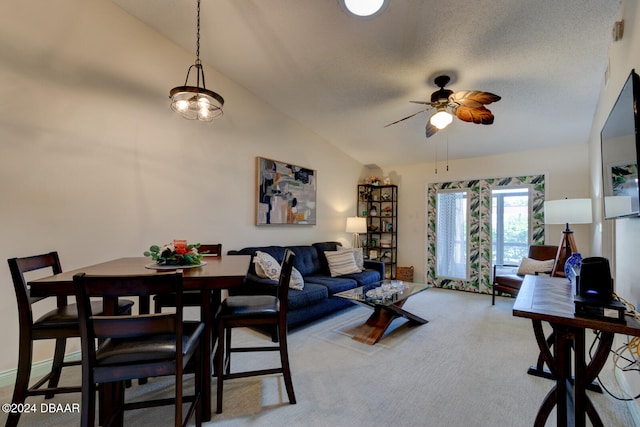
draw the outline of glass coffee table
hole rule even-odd
[[[359,326],[353,330],[354,334],[353,339],[370,345],[377,344],[395,318],[403,317],[416,324],[424,324],[428,321],[401,308],[405,302],[412,296],[428,289],[433,286],[397,280],[385,280],[373,285],[363,286],[335,294],[334,296],[350,300],[374,310],[373,313],[363,325]]]

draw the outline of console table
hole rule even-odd
[[[532,319],[535,336],[543,358],[556,381],[556,385],[546,396],[539,409],[534,425],[543,427],[554,406],[557,408],[557,426],[585,426],[587,415],[594,426],[603,426],[602,421],[586,393],[587,386],[593,382],[607,360],[616,333],[625,335],[640,336],[640,323],[634,318],[626,316],[626,323],[574,316],[574,287],[566,278],[526,275],[513,307],[513,316]],[[586,329],[591,329],[601,331],[600,341],[595,354],[590,363],[586,363],[585,334]],[[553,329],[555,337],[553,355],[542,331],[541,321],[547,321]],[[574,362],[575,376],[573,397],[571,385],[571,354],[572,344],[574,351]],[[570,404],[573,399],[573,412]]]

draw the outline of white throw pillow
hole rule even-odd
[[[325,251],[325,255],[327,259],[329,266],[331,277],[334,277],[342,275],[361,272],[356,263],[353,251],[349,250],[344,250],[340,251]]]
[[[281,273],[281,265],[270,255],[264,252],[257,251],[254,256],[253,262],[255,263],[256,274],[260,277],[278,281]],[[301,290],[304,288],[304,281],[300,272],[293,266],[289,284],[290,288]]]
[[[346,248],[338,245],[337,250],[340,251],[349,251],[353,253],[356,264],[360,271],[364,270],[364,260],[363,249],[361,248]]]
[[[302,290],[304,289],[304,282],[303,277],[299,271],[294,267],[293,266],[290,280],[289,287],[293,289]]]
[[[272,256],[267,253],[259,251],[256,251],[253,260],[255,267],[256,273],[259,277],[272,279],[273,280],[279,280],[281,268],[280,264]]]
[[[526,257],[523,257],[517,272],[518,275],[534,274],[539,273],[546,273],[550,272],[553,268],[554,263],[555,259],[545,260],[537,260]]]

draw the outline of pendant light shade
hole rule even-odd
[[[202,64],[199,57],[200,43],[200,0],[197,1],[197,36],[196,59],[195,63],[189,67],[184,85],[176,87],[170,90],[171,108],[180,114],[185,118],[191,120],[210,121],[223,115],[223,110],[224,100],[222,96],[206,88],[204,73]],[[196,75],[196,86],[189,86],[188,83],[190,72],[195,67]]]

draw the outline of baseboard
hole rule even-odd
[[[640,403],[636,400],[632,400],[627,402],[627,406],[635,426],[640,426]],[[622,373],[622,371],[618,369],[615,370],[615,375],[619,385],[626,393],[630,395],[632,394],[631,387]]]
[[[42,361],[34,363],[31,370],[31,379],[43,376],[50,372],[52,363],[52,359],[47,359]],[[10,386],[14,385],[17,372],[17,368],[6,371],[0,372],[0,387]],[[65,355],[65,361],[76,361],[81,359],[81,352],[77,351]]]

